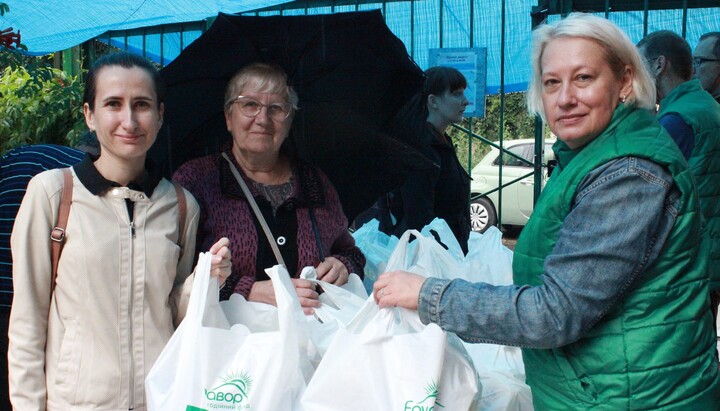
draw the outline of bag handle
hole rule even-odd
[[[202,324],[206,304],[211,284],[210,274],[212,261],[212,255],[208,252],[200,252],[194,275],[193,284],[187,308],[186,315],[181,324],[187,322],[192,322],[198,324]]]
[[[230,166],[230,169],[243,191],[247,200],[254,212],[269,242],[273,252],[279,264],[285,267],[287,267],[276,243],[274,237],[269,228],[269,227],[248,187],[237,169],[226,153],[223,152],[222,155]]]
[[[418,230],[410,229],[404,232],[398,241],[386,264],[386,271],[390,271],[398,269],[402,269],[407,266],[406,262],[411,236],[414,236],[421,244],[424,237]]]
[[[301,306],[296,292],[286,267],[281,265],[277,265],[264,270],[272,282],[277,305],[278,322],[279,330],[285,334],[287,338],[296,340],[300,348],[301,352],[307,353],[309,349],[308,347],[309,339],[305,315]]]
[[[50,236],[51,244],[52,277],[51,282],[51,294],[53,293],[56,284],[58,264],[61,252],[65,242],[65,231],[72,201],[73,185],[72,174],[70,168],[63,168],[63,187],[61,195],[57,221],[55,226],[51,230]]]

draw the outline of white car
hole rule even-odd
[[[534,158],[535,144],[534,139],[504,140],[503,148],[530,162],[526,163],[506,153],[501,156],[499,150],[494,147],[471,171],[471,192],[470,217],[472,231],[483,232],[489,227],[497,224],[498,218],[499,190],[485,194],[499,187],[499,165],[502,160],[503,183],[507,184],[523,176],[520,180],[502,189],[502,212],[500,217],[502,225],[525,226],[532,212],[534,201],[534,180],[532,163]],[[555,141],[554,137],[544,141],[542,182],[543,186],[548,177],[547,168],[548,161],[554,159],[554,154],[551,148]]]

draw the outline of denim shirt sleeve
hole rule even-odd
[[[543,284],[539,286],[495,286],[484,283],[471,283],[461,280],[427,279],[421,288],[418,311],[423,323],[434,322],[468,342],[483,342],[537,348],[557,348],[576,341],[597,323],[619,300],[638,275],[657,258],[674,224],[679,193],[669,172],[661,166],[646,159],[624,157],[605,164],[589,173],[578,186],[572,207],[561,227],[555,247],[544,263]]]

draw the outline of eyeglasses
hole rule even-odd
[[[693,57],[693,63],[694,67],[698,67],[704,63],[709,62],[716,62],[720,61],[720,59],[707,58],[699,57]]]
[[[281,121],[288,118],[293,109],[292,104],[283,102],[264,104],[253,98],[245,96],[239,96],[227,102],[227,107],[234,103],[237,103],[241,113],[248,117],[256,117],[261,111],[264,106],[267,110],[268,116],[275,121]]]

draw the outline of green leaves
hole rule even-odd
[[[82,86],[77,78],[70,77],[64,72],[36,62],[27,62],[25,56],[9,56],[13,51],[2,50],[0,53],[7,64],[0,74],[0,154],[18,146],[28,144],[49,143],[74,146],[79,140],[85,128],[82,116]]]
[[[14,40],[18,49],[27,50],[20,42],[19,32],[16,36],[9,28],[2,31],[9,42],[0,44],[0,156],[14,147],[28,144],[49,143],[74,146],[79,142],[85,128],[81,108],[83,86],[77,77],[69,77],[65,72],[53,68],[49,63],[52,59],[52,55],[45,57],[31,57],[21,54],[10,46],[11,39]],[[0,3],[0,16],[9,11],[9,6],[5,3]]]
[[[503,115],[503,140],[511,140],[529,138],[534,138],[535,118],[528,114],[525,99],[525,93],[513,93],[505,95]],[[466,119],[459,125],[467,130],[472,120],[472,133],[491,141],[497,141],[500,137],[500,95],[488,95],[486,99],[486,117]],[[473,137],[471,163],[469,166],[470,148],[468,140],[468,133],[462,130],[451,127],[448,131],[456,148],[457,155],[462,165],[469,170],[490,150],[490,146],[478,139]]]

